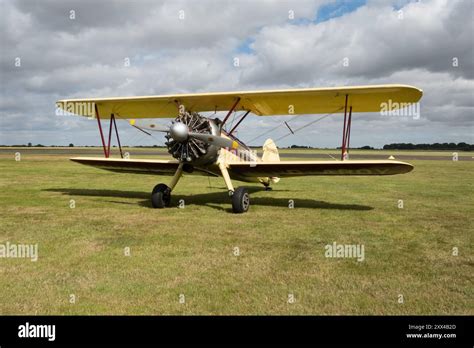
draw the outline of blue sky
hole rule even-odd
[[[314,22],[319,23],[338,17],[343,16],[343,15],[354,11],[360,7],[366,5],[366,0],[338,0],[333,3],[321,6],[318,10]]]

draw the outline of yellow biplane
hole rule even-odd
[[[249,209],[250,201],[248,190],[244,187],[234,188],[232,180],[261,183],[267,189],[281,178],[303,176],[334,175],[390,175],[406,173],[413,169],[411,164],[390,160],[348,160],[352,112],[379,112],[388,105],[392,110],[409,106],[419,101],[422,95],[421,89],[405,85],[377,85],[334,88],[319,88],[213,93],[204,93],[135,97],[78,99],[57,101],[58,110],[97,119],[104,154],[104,158],[92,158],[80,157],[70,159],[75,162],[117,172],[173,175],[169,184],[160,183],[152,189],[151,202],[153,207],[160,208],[170,205],[171,194],[183,173],[212,176],[222,176],[232,201],[233,213],[243,213]],[[261,116],[315,114],[344,114],[341,153],[341,160],[323,161],[280,161],[277,146],[270,138],[265,142],[261,159],[254,151],[235,136],[235,130],[250,113]],[[117,128],[116,119],[127,119],[132,126],[145,133],[156,132],[166,132],[166,146],[173,160],[124,159]],[[110,158],[111,135],[115,130],[121,158]],[[243,111],[242,115],[231,129],[226,129],[226,124],[232,112]],[[228,111],[224,119],[205,117],[199,113]],[[155,118],[175,118],[168,128],[149,120]],[[107,145],[101,123],[102,119],[110,119]]]

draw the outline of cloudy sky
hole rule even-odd
[[[51,144],[100,145],[96,122],[85,118],[55,115],[55,100],[70,98],[126,96],[202,92],[396,83],[413,85],[424,90],[420,117],[390,117],[377,114],[356,114],[353,119],[351,146],[379,146],[395,142],[474,142],[474,0],[426,0],[418,1],[388,0],[343,0],[259,1],[244,0],[180,1],[100,1],[0,0],[1,40],[0,144]],[[293,144],[332,147],[340,145],[342,120],[340,115],[326,118],[294,135],[278,140],[277,145],[285,146]],[[251,115],[240,128],[238,135],[244,141],[253,139],[252,144],[263,144],[266,136],[254,139],[272,128],[270,136],[277,139],[287,134],[284,119],[297,128],[317,119],[319,115],[299,117],[259,117]],[[133,145],[164,144],[161,136],[151,138],[120,121],[121,143]]]

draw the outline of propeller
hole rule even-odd
[[[220,136],[210,135],[212,134],[192,133],[188,133],[189,137],[194,138],[219,147],[224,147],[232,149],[237,149],[238,147],[238,142],[231,139]]]
[[[224,137],[211,134],[211,128],[208,119],[196,113],[191,113],[185,112],[177,117],[169,127],[162,126],[146,120],[130,120],[131,125],[146,133],[145,130],[149,131],[166,132],[168,152],[174,157],[180,160],[189,162],[195,160],[203,155],[207,154],[207,148],[211,145],[222,148],[225,147],[232,149],[237,149],[239,145],[237,141]]]

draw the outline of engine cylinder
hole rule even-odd
[[[183,112],[175,119],[170,129],[170,134],[165,137],[169,140],[165,143],[169,153],[175,158],[183,162],[192,162],[196,161],[207,154],[211,145],[200,140],[188,137],[188,133],[190,132],[206,134],[212,134],[212,128],[209,119],[194,112]]]

